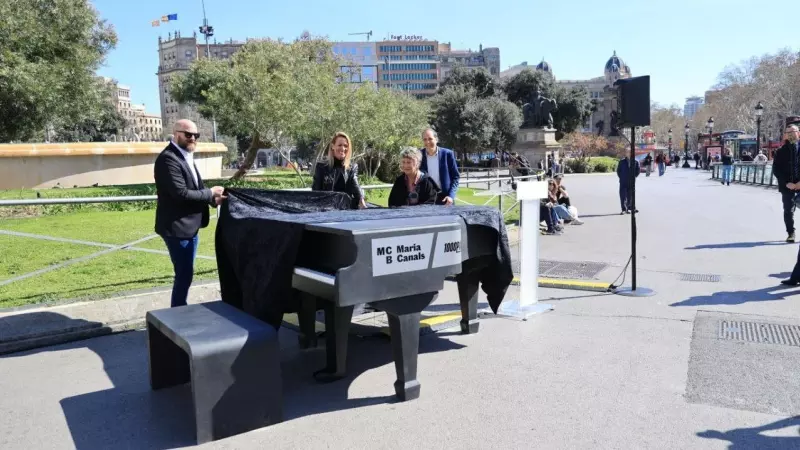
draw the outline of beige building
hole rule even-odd
[[[439,84],[439,45],[437,41],[427,40],[412,36],[397,36],[396,40],[377,41],[378,77],[379,86],[383,88],[396,89],[419,98],[429,97],[435,94]]]
[[[425,98],[435,95],[440,83],[453,68],[460,65],[469,69],[484,67],[493,75],[500,76],[500,48],[484,48],[481,44],[478,51],[452,49],[451,43],[440,43],[435,40],[426,40],[419,36],[391,36],[392,39],[377,42],[378,82],[380,87],[400,90],[418,98]]]
[[[586,90],[590,100],[596,102],[596,109],[585,123],[583,131],[588,132],[597,132],[602,125],[602,134],[607,135],[610,130],[612,105],[606,89],[611,86],[618,80],[632,77],[630,68],[614,51],[612,55],[605,63],[602,76],[581,80],[556,80],[553,69],[544,59],[536,66],[529,66],[527,62],[511,67],[500,74],[501,79],[508,79],[526,70],[537,70],[549,73],[558,85],[568,88],[583,86]]]
[[[500,73],[500,51],[498,47],[484,48],[481,43],[478,50],[474,51],[470,49],[466,50],[453,50],[450,42],[439,44],[440,74],[440,79],[444,79],[451,70],[457,66],[462,66],[468,69],[476,69],[480,67],[485,67],[494,77],[499,77]]]
[[[119,131],[116,139],[120,141],[156,141],[163,140],[162,123],[160,115],[146,112],[145,104],[131,104],[131,90],[129,86],[118,84],[113,84],[112,96],[113,102],[117,110],[127,122],[125,128]],[[105,82],[110,84],[114,83],[114,80],[106,77]]]
[[[175,122],[180,119],[187,118],[197,123],[200,133],[211,140],[213,127],[211,121],[202,118],[194,105],[180,104],[171,97],[169,91],[169,84],[175,75],[188,71],[190,64],[199,58],[209,56],[209,50],[212,58],[227,59],[245,43],[231,40],[223,43],[212,42],[206,47],[205,43],[199,40],[195,33],[190,37],[182,37],[179,31],[174,34],[170,33],[166,40],[159,37],[158,46],[159,65],[157,74],[159,87],[161,115],[161,122],[166,135],[170,134]]]

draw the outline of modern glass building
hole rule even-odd
[[[372,42],[335,42],[333,45],[333,52],[342,59],[341,71],[346,75],[345,79],[349,82],[354,83],[372,82],[378,85],[378,67],[379,61],[377,57],[376,43]]]

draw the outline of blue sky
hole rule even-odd
[[[453,44],[453,48],[477,48],[479,44],[500,48],[502,70],[526,60],[535,65],[543,57],[551,64],[558,79],[585,79],[601,75],[605,62],[614,50],[630,66],[634,76],[651,75],[651,98],[661,103],[683,105],[686,96],[703,94],[726,65],[793,45],[797,20],[781,5],[753,0],[672,0],[668,2],[637,0],[598,1],[594,0],[503,0],[497,1],[453,0],[404,0],[384,5],[376,1],[332,0],[259,1],[251,0],[205,0],[206,12],[218,40],[252,37],[295,38],[305,30],[335,40],[361,40],[347,34],[373,30],[372,40],[384,39],[388,34],[412,34]],[[159,113],[157,81],[157,37],[178,30],[186,37],[202,23],[201,0],[93,0],[101,16],[115,26],[120,40],[100,72],[132,87],[132,102],[145,103],[147,111]],[[170,13],[177,13],[179,20],[151,28],[150,22]]]

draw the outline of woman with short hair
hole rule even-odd
[[[421,204],[432,204],[436,203],[440,189],[430,177],[419,169],[421,162],[421,152],[415,149],[410,148],[401,152],[401,160],[400,167],[403,174],[397,178],[391,190],[388,201],[388,207],[411,206]]]
[[[351,141],[348,135],[342,132],[336,132],[329,144],[327,160],[318,162],[315,169],[312,186],[312,191],[330,191],[347,193],[352,199],[351,208],[367,208],[363,193],[358,181],[358,164],[351,163],[352,149]]]

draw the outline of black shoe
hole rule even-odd
[[[787,243],[794,243],[795,241],[795,233],[793,232],[789,234],[786,240]]]
[[[725,185],[725,182],[723,181],[720,182],[722,183],[720,184]]]
[[[791,279],[787,279],[789,280],[784,280],[780,282],[780,284],[790,286],[796,286],[800,285],[800,281],[793,280]]]
[[[628,211],[624,210],[619,214],[622,215],[623,215],[627,213],[627,212]]]

